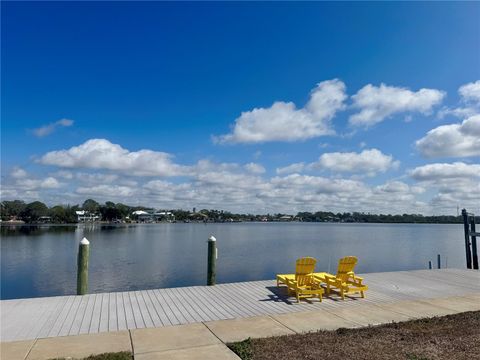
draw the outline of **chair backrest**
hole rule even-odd
[[[347,256],[340,259],[339,262],[336,276],[344,281],[348,280],[348,279],[353,272],[356,265],[358,261],[357,257],[353,256]]]
[[[300,285],[305,285],[310,283],[311,282],[311,278],[306,275],[313,273],[315,268],[316,260],[315,258],[309,257],[303,257],[305,258],[301,258],[296,261],[296,265],[295,278],[299,286]]]

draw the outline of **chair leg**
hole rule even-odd
[[[364,298],[365,298],[364,291],[361,291],[361,297]]]
[[[299,297],[298,290],[296,294],[297,303],[300,303],[300,298]]]
[[[322,302],[322,295],[323,294],[319,293],[319,301]]]
[[[344,291],[345,290],[341,289],[341,296],[342,300],[345,300]]]

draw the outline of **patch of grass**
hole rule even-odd
[[[243,360],[252,360],[253,358],[253,353],[252,342],[250,338],[246,339],[246,340],[239,342],[227,344],[228,347],[234,352]]]
[[[132,353],[130,352],[119,352],[115,353],[106,353],[95,355],[91,355],[87,357],[82,359],[77,359],[80,360],[132,360],[133,358]],[[66,360],[66,358],[57,358],[55,359],[50,359],[53,360]],[[71,360],[75,359],[69,358],[67,359]]]

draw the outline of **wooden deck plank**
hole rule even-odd
[[[143,296],[142,291],[136,291],[135,294],[137,301],[139,305],[139,309],[142,315],[145,325],[145,327],[154,327],[154,322],[152,318],[152,315],[149,310],[146,304],[145,300]]]
[[[145,324],[138,302],[135,292],[132,291],[128,293],[130,300],[130,302],[133,313],[134,318],[135,320],[136,328],[146,328]]]
[[[64,322],[68,315],[74,301],[75,297],[76,296],[69,296],[65,305],[62,309],[60,313],[55,322],[51,328],[47,336],[49,337],[54,336],[58,336],[59,333]]]
[[[74,296],[74,300],[72,305],[69,311],[67,316],[64,321],[60,330],[57,336],[65,336],[69,334],[70,329],[79,309],[81,301],[82,301],[82,296]]]
[[[202,321],[200,316],[195,312],[187,302],[181,301],[177,306],[182,313],[187,323],[192,323]],[[171,297],[172,301],[177,301],[177,300],[173,294],[170,294],[170,299]]]
[[[149,297],[151,302],[155,309],[159,318],[163,325],[163,326],[167,326],[172,324],[167,316],[163,306],[159,301],[155,294],[156,293],[152,290],[147,290],[146,292]]]
[[[127,329],[127,325],[125,312],[122,293],[118,292],[117,294],[116,292],[116,298],[117,314],[118,330],[125,330]]]
[[[89,298],[92,296],[90,295],[85,295],[80,297],[80,304],[76,314],[72,322],[68,335],[74,335],[79,334],[81,325],[85,316],[85,314]]]
[[[323,302],[314,301],[297,303],[293,297],[287,298],[284,289],[277,290],[275,280],[269,280],[202,286],[127,292],[93,294],[84,296],[70,296],[0,301],[1,337],[3,341],[8,341],[82,333],[92,333],[149,327],[158,327],[223,319],[242,318],[259,315],[278,314],[319,309],[332,310],[357,306],[366,304],[379,305],[406,300],[424,300],[428,298],[439,298],[451,296],[469,296],[480,293],[480,272],[469,270],[444,269],[440,270],[422,270],[364,274],[365,282],[369,287],[365,299],[353,296],[343,301],[337,296],[325,297]]]
[[[108,322],[108,331],[118,331],[117,309],[116,294],[114,293],[109,293],[109,305],[108,309],[109,313]]]
[[[96,294],[95,300],[94,307],[92,311],[92,316],[89,329],[89,333],[95,333],[99,332],[100,326],[101,311],[103,294],[99,293],[100,294]]]
[[[109,293],[104,293],[103,295],[102,293],[101,305],[101,309],[99,321],[99,332],[104,332],[108,331],[109,321]]]
[[[92,319],[94,307],[95,306],[96,294],[92,294],[88,296],[88,301],[85,309],[85,313],[80,326],[78,333],[81,334],[87,334],[89,331]]]
[[[172,312],[175,316],[181,325],[182,324],[190,323],[191,322],[187,320],[188,315],[189,316],[193,317],[194,315],[190,313],[187,309],[186,305],[182,303],[177,303],[174,294],[173,294],[171,289],[162,289],[162,292]],[[194,320],[197,321],[199,320]]]
[[[125,313],[127,328],[129,329],[133,329],[137,328],[136,325],[132,307],[129,294],[128,292],[122,292],[122,295]]]

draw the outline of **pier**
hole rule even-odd
[[[364,273],[365,283],[370,286],[365,299],[352,296],[343,301],[338,296],[325,297],[323,302],[316,301],[296,303],[294,298],[287,297],[285,288],[277,288],[274,280],[221,284],[214,286],[196,286],[164,289],[65,296],[26,299],[4,300],[0,302],[1,322],[1,342],[84,334],[88,334],[206,322],[229,319],[247,318],[256,316],[285,314],[315,310],[336,311],[362,305],[374,305],[378,306],[399,302],[465,296],[480,293],[480,272],[472,270],[453,269]],[[439,309],[448,309],[449,305],[455,308],[455,301],[442,303]],[[432,315],[427,310],[423,313],[418,314],[426,317]]]

